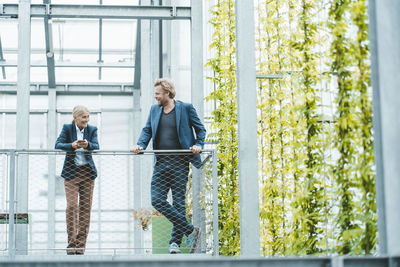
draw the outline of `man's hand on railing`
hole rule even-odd
[[[201,153],[202,149],[200,146],[197,146],[195,145],[189,148],[194,154],[198,154]]]
[[[141,147],[142,146],[137,145],[133,147],[130,151],[136,154],[137,154],[142,150],[144,149]]]

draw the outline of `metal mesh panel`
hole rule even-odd
[[[171,242],[179,244],[182,253],[189,253],[191,244],[186,241],[193,231],[193,225],[197,228],[193,239],[197,242],[197,250],[194,245],[191,252],[204,253],[213,253],[214,247],[213,221],[214,215],[213,207],[212,164],[210,151],[201,154],[203,165],[201,169],[196,169],[190,162],[192,155],[175,153],[148,153],[136,155],[131,153],[101,152],[92,152],[92,158],[97,171],[97,176],[93,167],[87,164],[80,166],[70,166],[64,162],[67,152],[19,152],[16,158],[17,171],[16,176],[16,213],[27,215],[27,220],[17,222],[15,230],[15,242],[16,254],[79,254],[152,254],[167,253]]]

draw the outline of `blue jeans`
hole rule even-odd
[[[187,180],[188,182],[189,165],[188,161],[184,160],[179,161],[175,160],[172,160],[168,162],[162,162],[164,161],[157,162],[154,168],[151,186],[151,196],[152,206],[169,220],[173,225],[171,236],[169,243],[176,243],[180,245],[184,234],[188,235],[194,230],[193,225],[189,224],[186,219],[186,210],[185,199]],[[167,194],[171,188],[173,204],[172,206],[167,200]]]

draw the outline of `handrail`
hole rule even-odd
[[[0,153],[8,153],[12,152],[19,153],[33,153],[37,154],[44,153],[59,153],[74,152],[72,151],[67,151],[59,149],[45,150],[47,149],[0,149]],[[177,149],[175,150],[143,150],[138,153],[139,154],[152,154],[169,153],[167,154],[175,153],[192,154],[192,151],[188,149]],[[86,151],[95,154],[129,154],[137,155],[132,152],[125,150],[84,150]],[[201,153],[211,153],[213,152],[217,150],[215,149],[203,149]]]

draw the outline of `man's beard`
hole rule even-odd
[[[158,106],[163,107],[167,105],[168,103],[169,102],[165,100],[163,101],[158,101]]]

